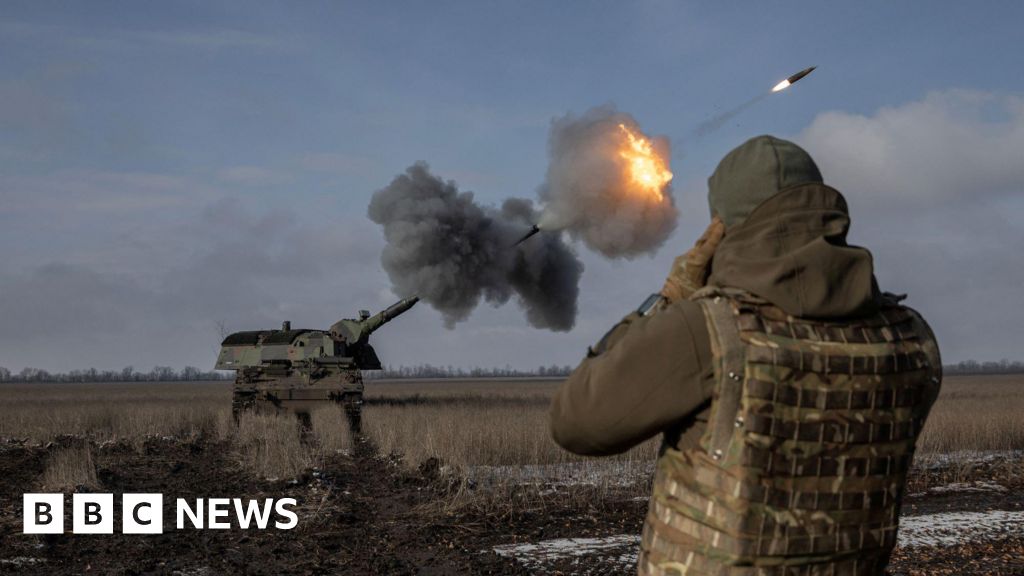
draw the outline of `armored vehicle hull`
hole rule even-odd
[[[364,389],[361,371],[357,369],[343,369],[339,371],[323,370],[321,374],[314,375],[286,367],[272,367],[268,369],[250,368],[238,370],[233,390],[233,411],[236,415],[241,411],[256,409],[263,411],[272,410],[286,410],[306,415],[312,410],[327,403],[342,403],[349,412],[358,411]]]

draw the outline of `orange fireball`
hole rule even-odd
[[[668,168],[668,161],[655,152],[650,141],[642,135],[635,133],[620,122],[619,127],[625,135],[624,145],[619,154],[627,160],[630,172],[629,177],[631,182],[636,185],[643,191],[656,197],[659,202],[664,200],[663,190],[673,178],[673,174]]]

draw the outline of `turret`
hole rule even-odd
[[[331,334],[335,339],[342,340],[349,345],[366,342],[370,335],[384,324],[407,311],[418,302],[419,298],[414,296],[399,301],[371,317],[366,311],[361,311],[359,320],[349,319],[341,319],[330,327]]]

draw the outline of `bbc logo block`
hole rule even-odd
[[[177,530],[191,529],[267,529],[290,530],[296,527],[299,520],[294,508],[298,503],[295,498],[253,500],[237,498],[196,498],[192,501],[177,497],[174,505],[176,521],[173,525]],[[118,525],[122,534],[162,534],[164,530],[164,496],[158,493],[125,493],[121,495],[120,507],[116,504],[114,494],[102,493],[72,494],[71,517],[71,534],[113,534]],[[23,494],[23,533],[28,534],[65,534],[64,494],[40,493]]]
[[[163,494],[139,494],[125,493],[122,497],[122,533],[127,534],[159,534],[163,532]]]
[[[51,494],[25,493],[23,497],[23,532],[27,534],[61,534],[64,530],[64,494]]]
[[[72,506],[72,518],[73,534],[112,534],[114,525],[113,518],[113,494],[81,494],[75,493],[73,497]]]
[[[113,534],[115,525],[115,506],[113,494],[76,494],[72,495],[71,531],[76,534]],[[135,494],[127,493],[122,495],[120,515],[121,519],[121,532],[128,534],[159,534],[163,532],[163,496],[159,494]],[[23,495],[23,533],[28,534],[64,534],[64,494],[27,493]]]

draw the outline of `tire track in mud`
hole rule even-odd
[[[353,574],[522,574],[522,567],[498,557],[486,543],[473,542],[463,524],[477,519],[445,515],[437,504],[441,495],[428,477],[404,471],[395,463],[379,454],[372,442],[361,436],[356,442],[352,458],[331,474],[340,473],[331,478],[347,501],[345,517],[339,519],[344,525],[341,531],[353,545],[350,569]]]

